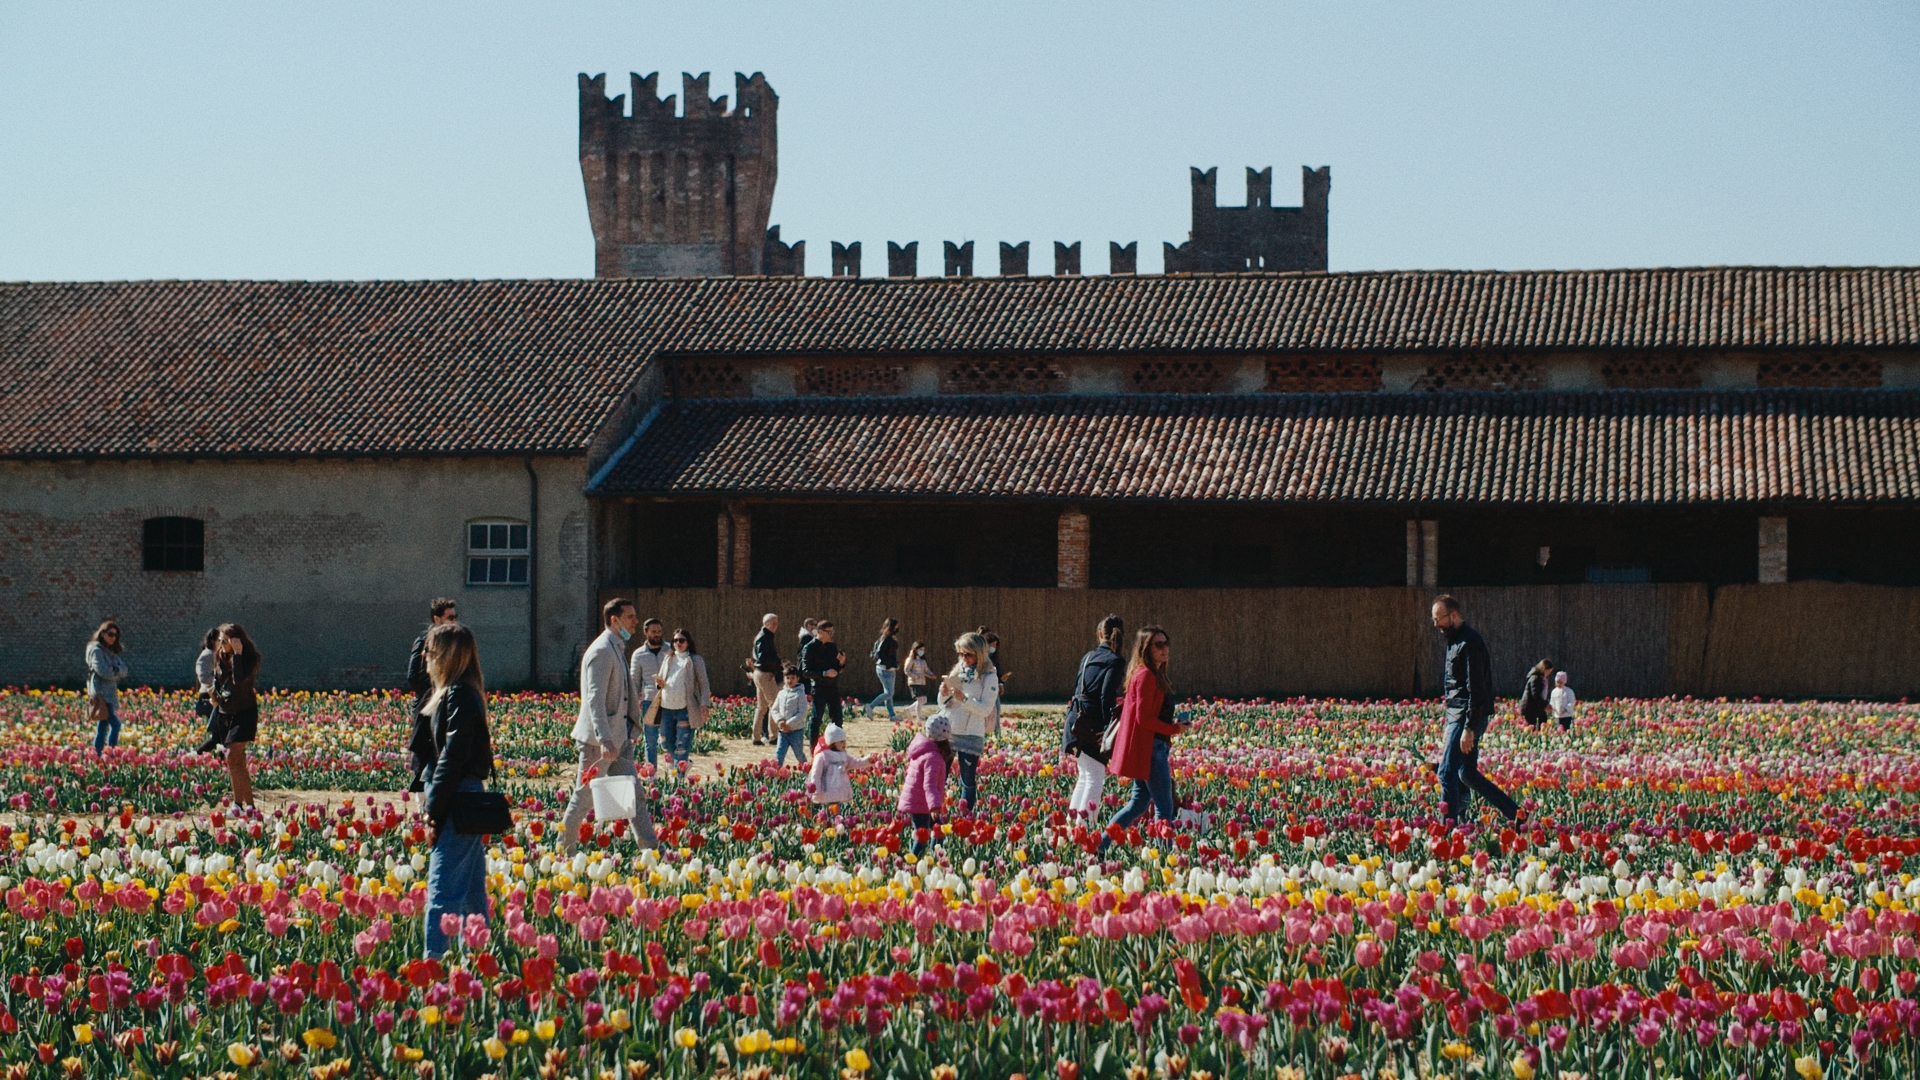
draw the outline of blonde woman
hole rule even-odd
[[[484,681],[473,633],[467,626],[451,622],[433,626],[425,636],[424,654],[433,689],[423,707],[431,732],[434,758],[423,773],[431,855],[428,869],[424,956],[437,960],[447,948],[448,936],[441,927],[442,914],[487,918],[485,837],[461,832],[449,822],[458,792],[481,791],[495,768],[484,702]]]
[[[940,700],[951,725],[950,739],[959,769],[962,799],[970,813],[977,801],[977,768],[991,730],[998,700],[999,684],[985,637],[977,632],[961,635],[954,643],[957,660],[951,671],[940,680]]]

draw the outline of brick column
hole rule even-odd
[[[1758,525],[1758,582],[1764,584],[1785,584],[1788,580],[1788,519],[1784,517],[1760,517]]]
[[[717,517],[717,584],[723,587],[730,586],[747,587],[751,580],[751,528],[750,513],[742,504],[729,502]]]
[[[1088,517],[1078,507],[1070,506],[1061,512],[1058,523],[1057,546],[1057,588],[1086,589],[1089,584],[1089,545],[1090,529]]]
[[[1406,585],[1411,588],[1431,588],[1438,586],[1438,521],[1410,519],[1406,521]]]

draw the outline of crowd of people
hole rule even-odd
[[[640,616],[634,601],[622,597],[604,605],[602,630],[581,656],[579,709],[571,734],[578,766],[563,821],[561,845],[570,856],[587,834],[595,780],[631,778],[632,833],[642,847],[657,847],[645,779],[686,777],[694,738],[713,706],[714,686],[690,631]],[[494,767],[477,642],[450,598],[430,603],[428,629],[414,641],[407,664],[410,711],[408,790],[420,793],[431,833],[425,954],[438,958],[448,943],[440,915],[486,918],[484,837],[508,826],[505,799],[485,789]],[[1176,707],[1168,631],[1154,624],[1127,638],[1122,618],[1111,614],[1096,626],[1096,646],[1081,659],[1065,718],[1061,753],[1075,776],[1068,811],[1097,826],[1108,777],[1131,783],[1126,800],[1104,825],[1102,847],[1151,814],[1170,823],[1180,815],[1170,763],[1173,741],[1190,730],[1191,714]],[[985,626],[957,637],[951,668],[938,677],[922,640],[900,652],[898,620],[887,618],[868,653],[882,690],[860,710],[867,721],[883,705],[892,724],[900,676],[907,680],[913,728],[896,808],[914,826],[914,853],[924,855],[943,817],[969,813],[980,799],[979,764],[998,728],[1005,684],[996,635]],[[805,768],[805,797],[825,813],[853,799],[852,775],[871,763],[851,750],[838,680],[847,662],[831,620],[804,619],[792,661],[781,659],[778,614],[765,614],[745,665],[758,693],[751,731],[754,746],[771,746],[775,766]],[[1524,822],[1525,812],[1478,769],[1480,743],[1495,713],[1495,693],[1486,643],[1449,595],[1432,602],[1431,623],[1445,637],[1444,715],[1437,761],[1412,746],[1408,751],[1437,774],[1447,821],[1461,821],[1475,792],[1510,822]],[[227,623],[208,630],[195,663],[196,711],[207,723],[200,752],[224,755],[238,812],[255,812],[246,749],[258,737],[260,653],[241,625]],[[99,625],[85,648],[87,706],[97,754],[117,745],[121,729],[117,688],[128,676],[120,626],[111,620]],[[1528,725],[1572,727],[1576,702],[1567,674],[1543,659],[1527,673],[1519,712]]]

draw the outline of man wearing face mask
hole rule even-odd
[[[580,710],[571,736],[579,752],[578,777],[563,820],[562,848],[570,855],[579,844],[579,831],[593,802],[589,783],[596,775],[634,777],[637,813],[633,821],[634,833],[643,849],[657,846],[645,792],[639,789],[634,749],[634,730],[639,721],[639,702],[631,684],[625,652],[639,621],[633,601],[623,598],[609,601],[603,610],[605,629],[582,655]]]

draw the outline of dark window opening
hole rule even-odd
[[[1212,570],[1215,575],[1226,577],[1249,577],[1267,575],[1272,569],[1272,550],[1271,545],[1239,543],[1218,543],[1213,546]]]
[[[896,549],[896,574],[903,583],[914,585],[948,584],[955,575],[957,560],[955,546],[951,544],[933,543],[899,544]]]
[[[147,571],[175,571],[202,572],[204,568],[204,522],[199,519],[179,517],[163,517],[145,520],[143,528],[143,569]]]

